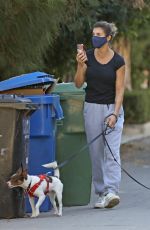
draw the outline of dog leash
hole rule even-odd
[[[105,129],[98,135],[94,138],[88,143],[81,148],[78,152],[76,152],[73,154],[67,159],[58,165],[57,168],[61,168],[63,167],[75,158],[82,152],[86,149],[93,143],[101,136],[103,136],[104,140],[105,141],[108,148],[114,160],[125,174],[135,182],[146,189],[150,190],[150,187],[147,186],[142,183],[135,178],[126,170],[125,170],[117,160],[114,155],[110,147],[106,138],[106,134],[107,135],[113,131],[114,129],[115,128],[110,128],[107,123],[105,123],[106,125]],[[109,131],[108,129],[109,127]]]
[[[150,187],[145,186],[145,185],[132,176],[127,170],[125,170],[117,160],[114,155],[109,145],[105,135],[103,133],[103,137],[110,152],[114,160],[125,174],[129,177],[135,182],[145,188],[149,190],[150,190]]]
[[[73,154],[66,160],[59,164],[58,164],[57,168],[61,168],[63,167],[75,158],[76,158],[77,154],[78,155],[86,149],[101,136],[104,134],[107,135],[114,130],[114,128],[110,128],[106,122],[106,119],[111,115],[113,114],[109,114],[109,115],[105,117],[104,121],[105,127],[103,131],[94,138],[88,143],[81,148],[78,152],[76,152]],[[109,127],[109,131],[108,129]]]
[[[79,151],[74,153],[68,158],[64,161],[62,163],[58,164],[57,168],[62,168],[63,167],[75,158],[78,156],[76,155],[78,155],[86,149],[94,142],[101,136],[102,136],[105,131],[105,136],[106,135],[107,135],[109,134],[106,134],[107,128],[107,126],[104,130],[104,131],[103,131],[94,138],[88,143],[82,147]]]

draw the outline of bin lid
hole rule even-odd
[[[86,83],[84,83],[82,87],[78,88],[75,86],[74,82],[71,82],[67,83],[60,83],[56,84],[54,90],[53,88],[53,93],[64,94],[69,94],[67,93],[72,94],[83,94],[85,93]]]
[[[36,104],[32,103],[32,101],[30,99],[16,96],[17,95],[0,95],[0,108],[8,108],[23,109],[30,109],[35,110],[39,107]]]
[[[4,95],[0,95],[0,103],[31,103],[31,100],[27,98],[23,97],[17,97],[19,96],[12,94],[14,95],[8,95],[2,94]]]
[[[42,85],[47,84],[49,85],[54,83],[56,82],[56,78],[55,80],[52,75],[42,72],[33,72],[31,73],[23,74],[18,76],[12,77],[6,80],[0,82],[0,91],[5,91],[7,90],[20,88],[32,86],[34,85],[35,87],[42,84]]]

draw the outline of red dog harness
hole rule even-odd
[[[28,195],[32,197],[35,197],[34,193],[35,191],[45,179],[47,183],[47,185],[45,193],[44,191],[45,195],[49,192],[49,186],[50,182],[46,175],[39,175],[38,177],[40,178],[39,182],[38,182],[30,188],[30,183],[29,185],[26,191],[27,191]]]

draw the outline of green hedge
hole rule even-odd
[[[144,123],[150,121],[150,90],[134,90],[130,92],[125,92],[124,103],[123,102],[125,113],[125,123],[132,124],[139,124]]]

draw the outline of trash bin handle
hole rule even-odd
[[[55,118],[58,120],[60,120],[64,118],[63,113],[63,111],[60,104],[55,102],[54,101],[53,106],[55,113]]]

